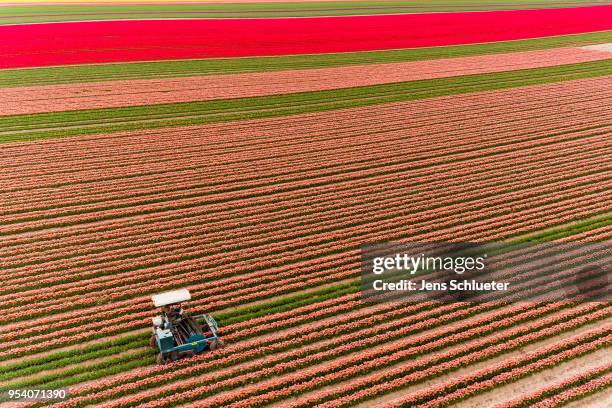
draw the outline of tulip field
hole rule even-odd
[[[483,302],[367,302],[361,295],[361,245],[377,242],[609,243],[612,231],[612,1],[444,0],[435,2],[350,0],[146,1],[15,1],[0,7],[0,183],[0,408],[9,407],[467,407],[608,407],[612,402],[612,305],[605,301],[579,301],[571,262],[545,263],[499,275],[516,289],[534,295],[563,290],[568,299],[551,302],[512,302],[491,291]],[[159,365],[149,343],[154,294],[187,287],[192,299],[182,304],[191,315],[211,314],[226,347]],[[11,390],[66,390],[65,398],[16,400]],[[531,260],[532,251],[501,256],[500,264]],[[588,293],[605,293],[606,287],[591,285]]]

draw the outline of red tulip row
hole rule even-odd
[[[605,364],[585,372],[573,376],[559,383],[556,383],[533,392],[498,405],[497,408],[521,408],[536,407],[541,408],[559,406],[564,402],[603,389],[612,385],[612,362],[606,362]]]

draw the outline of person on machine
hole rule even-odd
[[[182,318],[183,314],[183,309],[181,304],[180,303],[171,306],[171,318],[176,321],[180,320]]]
[[[180,321],[183,316],[183,310],[182,306],[179,302],[178,304],[174,304],[163,307],[163,310],[170,320],[174,322]]]

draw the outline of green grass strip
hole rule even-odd
[[[148,346],[148,340],[139,335],[126,337],[125,339],[133,337],[136,340],[119,345],[108,345],[107,341],[103,346],[95,345],[90,352],[82,353],[54,353],[55,359],[44,363],[29,365],[19,368],[11,368],[20,364],[18,364],[2,367],[2,374],[0,374],[0,384],[15,378],[23,377],[35,374],[42,371],[51,370],[60,368],[94,359],[106,357],[114,355],[135,348]]]
[[[561,36],[525,40],[466,45],[363,52],[267,57],[227,58],[126,63],[79,65],[69,66],[0,70],[0,88],[10,87],[117,80],[142,79],[154,79],[189,76],[303,69],[379,63],[388,63],[502,53],[612,42],[612,30],[592,33]]]
[[[86,360],[92,358],[102,357],[109,354],[98,354],[102,351],[109,350],[113,353],[131,348],[137,343],[142,341],[142,335],[131,335],[121,337],[101,343],[92,344],[82,348],[56,352],[41,357],[30,359],[24,359],[18,363],[8,364],[0,366],[0,382],[9,378],[10,374],[14,372],[24,372],[30,368],[35,367],[43,367],[46,369],[58,368],[70,364]],[[33,372],[26,372],[30,374]]]
[[[42,4],[24,5],[10,5],[4,7],[0,25],[48,22],[73,21],[143,19],[150,18],[227,18],[246,17],[251,18],[264,17],[335,16],[435,12],[452,11],[468,11],[522,9],[534,9],[596,5],[606,4],[607,0],[557,0],[553,1],[523,0],[440,0],[428,3],[420,0],[366,1],[340,2],[336,1],[314,2],[242,3],[239,0],[235,3],[213,4],[134,4],[48,5]]]
[[[359,281],[354,280],[344,284],[336,285],[321,290],[293,296],[281,298],[275,301],[267,302],[260,305],[244,307],[236,310],[240,314],[233,313],[229,315],[225,313],[218,314],[216,319],[221,326],[233,324],[272,314],[284,312],[300,307],[316,303],[346,295],[347,294],[359,292]]]
[[[511,240],[512,243],[522,244],[523,243],[535,243],[546,242],[567,237],[589,231],[605,227],[612,224],[612,214],[606,214],[602,216],[568,225],[564,225],[550,230],[530,235],[524,236]]]
[[[482,74],[331,90],[223,100],[104,109],[99,109],[28,115],[15,115],[0,118],[0,143],[133,130],[160,128],[282,116],[372,105],[508,88],[611,75],[612,71],[612,59],[601,61],[507,72]]]
[[[20,372],[19,376],[28,375],[44,370],[57,368],[94,358],[102,357],[147,344],[150,335],[146,334],[138,334],[121,337],[115,340],[101,342],[93,344],[81,349],[75,349],[51,353],[39,358],[24,360],[17,363],[0,366],[0,381],[17,377],[10,374],[14,372]],[[359,281],[352,281],[301,294],[286,296],[270,301],[260,303],[256,305],[248,305],[213,315],[221,327],[258,317],[285,311],[334,298],[350,293],[356,293],[359,289]]]
[[[8,384],[0,385],[0,391],[6,391],[10,389],[25,389],[35,387],[39,387],[48,389],[57,388],[62,388],[91,378],[98,379],[96,372],[112,370],[118,367],[136,367],[153,363],[156,353],[152,348],[137,351],[123,356],[115,357],[91,364],[81,365],[62,370],[61,373],[52,373],[26,379]]]

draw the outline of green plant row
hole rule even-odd
[[[592,333],[585,337],[570,343],[561,343],[554,349],[549,349],[539,354],[531,356],[528,359],[520,361],[518,368],[522,368],[546,358],[553,357],[565,351],[574,350],[574,354],[568,356],[567,361],[585,354],[596,351],[605,347],[603,343],[596,344],[595,347],[585,350],[585,346],[600,339],[603,335],[599,333]],[[556,335],[549,332],[545,332],[539,338],[524,343],[520,343],[501,350],[495,350],[490,354],[486,358],[493,358],[508,352],[521,349],[524,345],[550,338]],[[513,367],[510,362],[494,371],[484,373],[479,380],[485,382],[505,372]],[[534,370],[523,370],[516,373],[516,377],[506,378],[503,385],[537,372],[545,368],[545,367],[539,367]],[[462,367],[454,367],[449,369],[443,369],[435,373],[418,380],[417,384],[432,378],[434,378],[442,373],[453,372]],[[453,384],[444,390],[444,394],[459,390],[469,384]],[[424,404],[437,396],[437,393],[432,395],[427,395],[418,400],[418,404]],[[472,362],[484,361],[485,357],[477,353]],[[411,404],[402,404],[401,407],[409,408],[415,406]],[[460,401],[464,396],[460,394],[453,401]],[[478,394],[484,392],[484,388],[472,392]],[[393,391],[388,389],[381,393],[385,394]],[[403,387],[399,385],[392,390],[397,390]],[[573,327],[580,327],[584,325],[579,323]],[[513,340],[521,337],[512,337],[507,340]],[[388,382],[395,378],[386,378]],[[441,360],[441,362],[447,362],[451,360]],[[396,373],[393,377],[399,377]],[[360,398],[363,402],[366,398]],[[474,348],[472,351],[479,351]]]
[[[380,51],[290,56],[191,60],[108,64],[100,64],[22,69],[0,70],[0,88],[9,87],[101,81],[140,79],[155,79],[186,76],[226,74],[317,68],[379,63],[388,63],[500,53],[523,51],[560,47],[612,42],[612,30],[592,33],[524,40],[467,45]]]
[[[112,371],[117,367],[121,367],[130,369],[139,366],[147,365],[153,363],[156,354],[153,349],[148,348],[127,354],[128,355],[110,358],[99,362],[71,367],[63,370],[59,373],[46,374],[0,386],[0,391],[6,391],[10,389],[25,389],[39,387],[47,389],[62,388],[76,383],[99,378],[96,373],[100,371],[107,373]]]
[[[558,228],[531,235],[520,237],[513,240],[513,242],[519,243],[536,242],[544,242],[567,237],[591,230],[605,227],[612,224],[612,214],[607,213],[602,216],[593,218]]]
[[[466,4],[464,0],[441,0],[428,4],[415,0],[376,1],[341,2],[331,0],[322,2],[300,2],[246,3],[192,4],[100,4],[82,5],[78,4],[62,5],[54,5],[34,4],[26,6],[20,5],[3,6],[3,17],[0,24],[16,24],[73,21],[150,19],[171,18],[237,18],[241,17],[252,18],[363,15],[457,11],[510,10],[529,8],[543,8],[605,4],[605,0],[557,0],[545,2],[534,0],[514,0],[510,2],[506,0],[472,0]]]
[[[100,342],[81,348],[51,353],[42,357],[31,359],[25,359],[17,363],[0,366],[0,375],[7,379],[33,374],[38,372],[62,367],[95,358],[104,357],[148,344],[149,336],[148,332],[120,337],[115,340]],[[351,281],[351,282],[339,284],[310,292],[287,296],[255,305],[249,305],[222,312],[214,315],[221,327],[270,314],[277,313],[320,302],[350,293],[356,293],[359,289],[359,281]],[[102,335],[91,337],[95,340],[104,336]],[[13,376],[13,372],[19,374]],[[46,330],[43,334],[51,331]]]
[[[573,64],[508,71],[465,75],[336,89],[250,97],[123,107],[115,108],[101,108],[72,111],[52,112],[34,114],[8,115],[0,117],[0,129],[2,133],[42,130],[52,127],[64,127],[68,129],[81,127],[86,128],[104,124],[119,126],[133,122],[138,123],[148,121],[164,124],[165,120],[191,120],[205,114],[222,122],[226,116],[238,113],[245,117],[260,112],[269,113],[282,108],[293,109],[307,106],[310,110],[317,107],[338,104],[342,107],[350,107],[354,104],[369,102],[362,106],[385,103],[388,98],[408,98],[398,100],[415,100],[438,96],[467,93],[482,90],[490,90],[515,87],[537,83],[555,82],[584,77],[595,77],[609,74],[612,70],[612,63],[609,59]]]
[[[603,76],[612,74],[612,59],[584,63],[497,73],[477,74],[454,77],[321,91],[296,93],[291,94],[147,106],[88,110],[0,117],[0,142],[9,142],[134,130],[160,128],[282,116],[365,106],[500,89]],[[168,119],[156,119],[156,115],[175,117]],[[120,120],[124,122],[111,123]]]
[[[0,366],[0,382],[20,376],[30,375],[40,371],[58,368],[95,358],[103,357],[143,345],[143,336],[139,335],[129,335],[100,343],[94,344],[81,348],[55,352],[40,357],[29,359],[23,359],[19,362]]]
[[[160,380],[154,384],[148,384],[138,387],[133,391],[138,391],[157,386],[184,379],[189,379],[195,373],[192,372],[188,374],[176,376],[171,379],[167,379],[160,378]],[[299,344],[292,344],[289,346],[283,346],[274,351],[274,353],[283,352],[292,349],[309,345],[321,339],[308,339],[308,341],[300,341]],[[434,317],[438,316],[444,316],[446,312],[440,312],[440,313],[430,318],[432,324],[429,328],[437,327],[451,322],[440,323],[440,321]],[[282,360],[270,363],[270,367],[279,364],[279,363],[292,361],[293,357],[289,356]],[[319,351],[328,351],[338,346],[332,343],[321,347]],[[173,389],[173,390],[150,398],[157,398],[161,396],[168,396],[176,393],[177,389]],[[212,392],[224,391],[235,388],[236,384],[234,384],[229,387],[224,387],[220,389],[216,389]],[[502,305],[492,303],[488,309],[489,311],[498,309]],[[349,330],[344,330],[336,335],[343,335],[351,332],[355,329],[353,327]],[[232,362],[220,364],[219,368],[223,368],[232,364],[236,364],[236,362],[230,361]],[[380,324],[395,321],[393,317],[378,323]],[[389,339],[390,341],[403,337],[403,335],[398,335],[394,337],[392,335]],[[357,344],[350,352],[352,353],[361,349]],[[470,317],[479,314],[473,311],[466,317]],[[312,363],[320,363],[325,360],[318,360]],[[366,348],[369,346],[365,342],[362,348]],[[429,306],[423,310],[431,310]],[[400,323],[397,328],[401,328],[403,327]],[[564,305],[560,308],[566,308],[568,305]],[[268,352],[262,355],[268,355],[272,352]],[[414,334],[417,333],[421,330],[415,330]],[[289,370],[293,371],[296,367],[293,367]],[[203,372],[205,372],[207,368],[202,368]],[[217,382],[220,378],[217,378],[213,381]],[[465,315],[460,319],[466,319]],[[248,360],[250,360],[257,357],[254,356]],[[268,369],[268,366],[263,367]],[[244,385],[248,384],[248,380],[245,384]],[[243,362],[241,359],[239,362]],[[195,374],[199,372],[197,370]],[[388,330],[393,331],[393,329]],[[339,356],[334,356],[335,358]]]

